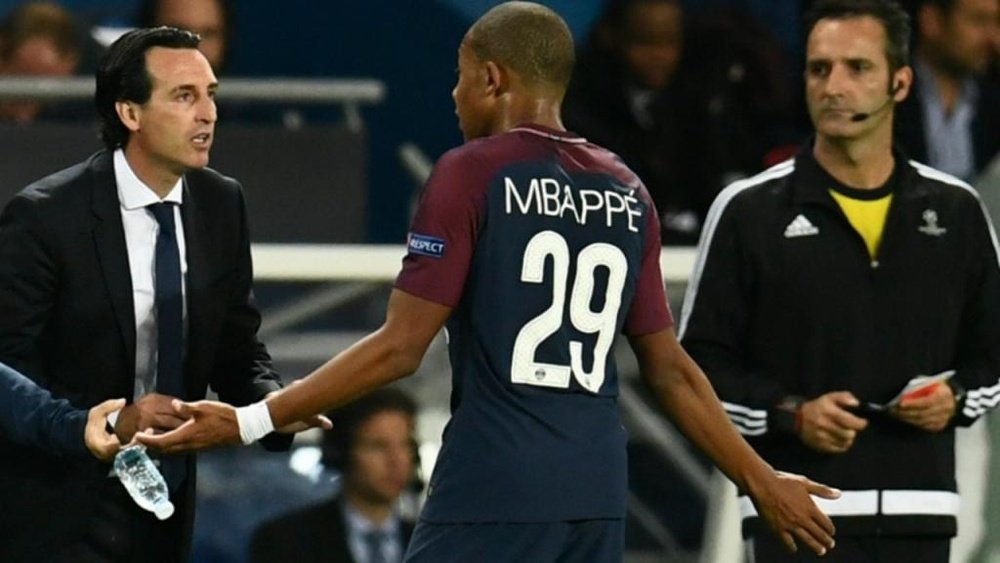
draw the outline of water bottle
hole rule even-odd
[[[162,475],[147,454],[145,446],[136,444],[121,449],[114,459],[114,471],[125,488],[136,503],[142,508],[154,513],[158,519],[164,520],[170,517],[174,511],[174,507],[169,499],[167,485]]]

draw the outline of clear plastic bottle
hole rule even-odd
[[[154,513],[158,519],[164,520],[170,517],[174,511],[174,507],[169,498],[168,489],[164,478],[147,454],[145,446],[136,444],[121,449],[114,459],[114,471],[123,485],[137,504],[144,509]]]

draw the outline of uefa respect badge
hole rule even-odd
[[[410,253],[427,256],[435,258],[442,258],[445,250],[445,243],[444,239],[429,236],[417,233],[409,232],[407,239],[407,246]]]

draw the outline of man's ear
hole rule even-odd
[[[140,129],[140,121],[139,116],[140,110],[134,102],[121,100],[115,103],[115,109],[120,120],[129,131],[136,132]]]
[[[498,65],[492,61],[486,61],[484,66],[486,81],[486,92],[491,95],[499,96],[505,93],[509,90],[509,82],[510,78],[507,69]]]
[[[890,93],[894,101],[898,103],[904,101],[909,94],[914,78],[912,67],[908,66],[904,66],[895,71],[892,78],[892,85]]]

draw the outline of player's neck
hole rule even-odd
[[[845,185],[860,189],[875,189],[885,184],[892,172],[894,165],[891,141],[891,127],[886,134],[879,132],[867,138],[846,140],[817,135],[813,151],[814,156],[821,167],[837,180]]]
[[[521,97],[513,97],[505,111],[501,112],[497,123],[494,129],[494,133],[499,133],[507,131],[521,125],[532,124],[539,125],[559,131],[565,130],[561,117],[561,110],[559,102],[549,98],[525,96]]]
[[[368,521],[377,526],[383,524],[392,514],[392,504],[382,501],[369,498],[354,491],[349,490],[345,490],[344,495],[345,500],[352,508],[365,517]]]

